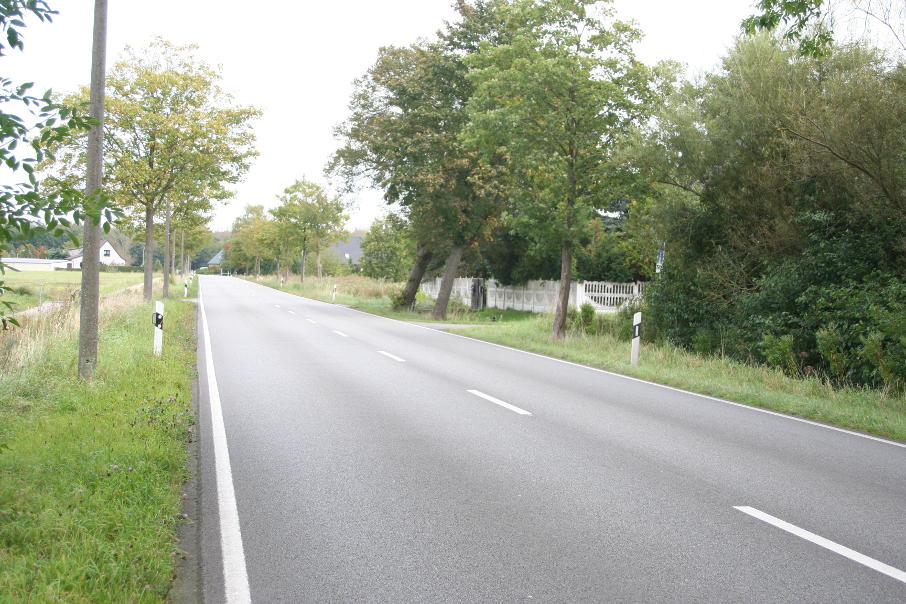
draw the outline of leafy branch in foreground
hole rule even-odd
[[[93,121],[76,107],[54,102],[50,90],[39,96],[30,93],[34,83],[17,83],[8,78],[0,78],[0,179],[5,184],[0,184],[0,255],[8,249],[9,242],[17,235],[28,235],[37,223],[57,236],[67,233],[76,241],[67,228],[87,217],[107,224],[117,215],[108,205],[103,194],[87,201],[82,192],[70,187],[59,187],[48,190],[41,190],[34,171],[39,163],[52,157],[51,148],[90,127]],[[0,57],[9,49],[24,50],[22,31],[25,27],[24,20],[29,14],[47,23],[55,13],[45,2],[38,0],[13,0],[0,3]],[[0,315],[4,328],[8,323],[17,324],[14,318],[3,316],[13,308],[10,302],[0,302]],[[24,173],[25,181],[16,183],[17,173]],[[0,296],[5,290],[0,280]],[[0,272],[5,268],[0,262]]]

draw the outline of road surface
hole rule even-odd
[[[203,589],[206,602],[507,602],[514,601],[703,602],[904,602],[906,592],[906,447],[883,441],[302,298],[233,278],[202,276],[199,333]]]

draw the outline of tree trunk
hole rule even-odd
[[[255,259],[255,263],[256,281],[260,280],[260,257],[256,256]]]
[[[164,237],[163,270],[163,279],[162,298],[169,298],[169,284],[171,268],[171,222],[172,212],[167,208],[164,227],[165,228]]]
[[[183,276],[186,274],[185,267],[185,233],[183,229],[180,234],[180,251],[179,256],[180,260],[179,265],[179,274]]]
[[[302,251],[300,270],[300,283],[304,284],[305,274],[305,267],[307,256],[307,251],[304,247]]]
[[[278,282],[280,280],[281,272],[281,264],[279,256],[279,254],[276,260],[276,276]]]
[[[407,309],[413,309],[416,295],[425,272],[433,254],[427,247],[417,244],[415,261],[410,270],[408,279],[403,291],[402,301],[402,308]]]
[[[316,253],[317,275],[319,279],[322,278],[321,252],[320,247],[319,247]]]
[[[80,292],[81,296],[77,370],[80,378],[89,379],[95,375],[97,364],[99,312],[100,215],[97,224],[89,216],[85,222],[83,237],[83,254]],[[97,122],[89,131],[87,155],[86,194],[93,195],[101,188],[103,175],[103,147],[104,93],[107,20],[107,0],[95,0],[90,101],[90,114]]]
[[[569,243],[564,243],[561,253],[561,270],[560,283],[554,321],[551,334],[551,338],[555,340],[562,339],[566,334],[566,322],[571,284],[571,251]]]
[[[154,215],[153,206],[150,202],[146,205],[145,214],[145,219],[146,223],[145,232],[145,251],[144,255],[145,259],[144,275],[143,294],[144,301],[148,302],[152,300],[154,253]]]
[[[432,317],[437,320],[444,320],[446,317],[446,312],[452,290],[453,283],[455,279],[463,253],[465,249],[465,244],[457,244],[452,247],[447,259],[438,296],[432,313]]]

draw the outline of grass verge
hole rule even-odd
[[[572,332],[563,342],[549,340],[551,317],[537,316],[530,320],[498,325],[474,327],[456,332],[462,335],[501,344],[696,392],[752,405],[906,442],[906,397],[889,392],[858,388],[837,389],[827,382],[814,377],[798,378],[791,377],[778,370],[760,366],[753,366],[717,356],[704,357],[667,344],[643,344],[639,365],[634,367],[629,362],[630,343],[609,334],[593,335]]]
[[[168,300],[164,355],[156,359],[151,353],[150,305],[141,303],[141,292],[104,297],[98,375],[90,384],[76,379],[76,334],[72,327],[77,309],[65,309],[46,324],[28,324],[44,342],[25,353],[9,355],[0,375],[0,595],[0,600],[48,602],[164,601],[170,588],[177,563],[176,539],[181,487],[185,479],[186,443],[195,427],[190,404],[195,366],[194,303]]]

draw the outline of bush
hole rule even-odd
[[[765,334],[762,339],[761,346],[762,353],[767,364],[772,367],[779,368],[789,375],[793,375],[797,372],[798,366],[794,349],[794,338],[790,334],[779,336],[769,334]]]
[[[703,355],[711,355],[721,350],[721,338],[719,333],[716,329],[709,327],[699,327],[692,337],[692,349],[697,353]]]

